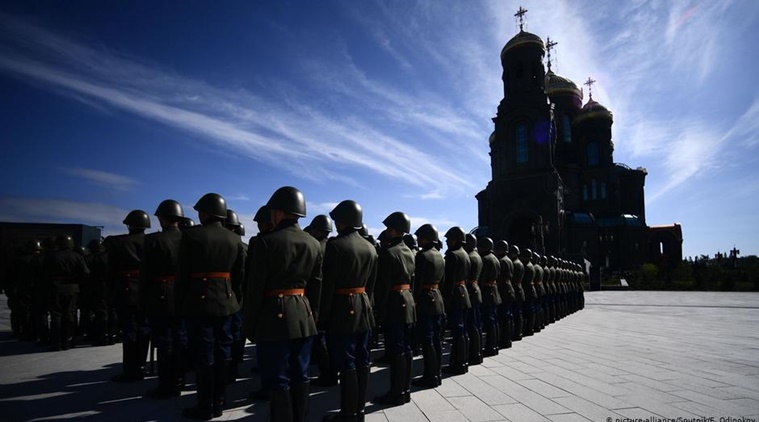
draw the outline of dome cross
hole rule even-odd
[[[587,81],[586,81],[582,84],[588,86],[589,92],[589,101],[592,101],[592,85],[596,83],[597,81],[592,79],[591,77],[588,77]]]
[[[547,66],[549,71],[551,71],[551,50],[559,43],[551,40],[549,36],[546,40],[547,60]]]
[[[524,20],[524,16],[527,12],[528,10],[523,8],[520,4],[518,11],[513,15],[518,18],[519,22],[520,32],[523,32]]]

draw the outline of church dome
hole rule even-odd
[[[495,142],[496,138],[496,133],[497,132],[493,131],[490,136],[489,139],[489,144],[491,144],[491,145]]]
[[[576,124],[586,120],[594,119],[604,119],[609,121],[613,121],[613,116],[612,112],[602,105],[591,98],[582,108],[577,116],[574,120],[575,125]]]
[[[538,47],[541,51],[545,51],[545,46],[543,40],[539,36],[525,31],[521,31],[505,44],[502,50],[501,55],[502,58],[509,51],[517,47],[521,46],[525,46]]]
[[[583,93],[577,86],[575,83],[568,79],[558,75],[557,75],[550,70],[546,73],[545,90],[546,94],[550,96],[559,95],[573,95],[581,99],[583,98]]]

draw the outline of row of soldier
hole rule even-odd
[[[72,249],[71,239],[59,239],[59,250],[44,260],[46,277],[67,292],[89,272],[110,288],[106,303],[117,311],[123,346],[123,373],[114,377],[114,382],[142,380],[150,335],[158,351],[158,387],[148,392],[148,397],[169,398],[180,394],[184,372],[183,350],[191,351],[197,391],[197,405],[182,412],[185,417],[205,420],[222,415],[228,381],[236,379],[238,364],[242,361],[246,339],[255,343],[263,388],[254,397],[267,397],[273,421],[306,421],[310,383],[308,368],[312,351],[332,365],[320,364],[320,379],[339,378],[341,410],[329,420],[363,420],[370,365],[371,332],[382,332],[390,376],[389,392],[373,399],[378,404],[399,405],[410,402],[410,386],[439,387],[442,373],[459,374],[501,349],[582,307],[582,271],[578,265],[553,257],[542,257],[527,249],[474,236],[455,226],[445,233],[447,249],[443,258],[438,231],[428,223],[415,230],[419,250],[408,242],[412,222],[402,211],[390,214],[383,222],[386,227],[376,243],[366,232],[360,205],[348,199],[329,213],[337,228],[337,237],[328,238],[333,226],[327,216],[317,216],[304,233],[297,220],[307,214],[304,195],[293,187],[282,187],[255,216],[260,233],[243,244],[244,228],[219,194],[205,194],[195,206],[201,225],[179,231],[188,220],[178,202],[166,199],[155,212],[163,231],[144,235],[151,222],[145,212],[136,209],[124,219],[130,234],[106,238],[104,250],[94,245],[89,267]],[[424,374],[412,382],[413,345],[421,346]],[[446,328],[450,330],[452,347],[448,366],[442,369],[442,344]],[[72,327],[71,294],[65,295],[62,327]],[[116,319],[98,311],[98,332],[109,333],[108,322]],[[61,327],[56,335],[65,349],[70,333]],[[51,296],[51,317],[61,301],[54,292]]]

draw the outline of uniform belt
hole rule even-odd
[[[157,277],[152,280],[157,283],[165,283],[174,282],[176,278],[174,275],[170,275],[168,276]]]
[[[130,270],[122,271],[121,274],[122,277],[131,278],[139,277],[140,273],[140,269],[132,269],[134,270]]]
[[[426,284],[421,287],[425,290],[436,290],[439,288],[439,284]]]
[[[472,280],[469,280],[469,284],[474,285],[472,286],[477,286],[478,284],[478,280],[476,279]]]
[[[348,295],[365,293],[366,289],[365,287],[356,287],[354,288],[346,288],[336,289],[335,292],[336,295]]]
[[[265,292],[265,296],[270,297],[296,296],[303,296],[305,292],[305,289],[281,289],[279,290],[269,290]]]
[[[456,281],[452,284],[455,286],[464,286],[466,284],[466,280],[459,280],[461,281]]]
[[[395,291],[399,291],[410,290],[410,284],[396,284],[398,285],[394,285],[390,286],[390,290]]]
[[[196,272],[190,274],[191,279],[192,278],[200,278],[204,279],[211,278],[230,278],[230,273],[228,272]]]
[[[484,285],[489,287],[496,286],[497,284],[497,280],[489,280],[484,283]]]

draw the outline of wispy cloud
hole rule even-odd
[[[153,64],[142,63],[101,48],[95,48],[1,13],[0,48],[5,52],[0,58],[0,69],[23,79],[46,84],[70,97],[125,111],[186,131],[201,135],[201,139],[244,154],[259,161],[276,162],[295,175],[316,180],[324,178],[352,182],[340,168],[362,168],[391,179],[395,179],[414,186],[428,185],[463,191],[472,189],[472,185],[454,172],[433,166],[439,158],[415,147],[392,131],[383,131],[364,117],[356,114],[336,118],[322,110],[308,106],[299,98],[287,98],[283,101],[273,102],[244,90],[215,87],[204,82],[183,77]],[[427,117],[426,126],[438,128],[445,123]],[[379,96],[384,92],[377,84],[370,95]],[[461,130],[463,123],[451,129]]]
[[[67,174],[86,179],[93,184],[111,189],[126,191],[132,190],[138,183],[137,181],[125,176],[99,170],[90,169],[79,167],[75,167],[73,168],[62,168],[61,171]]]

